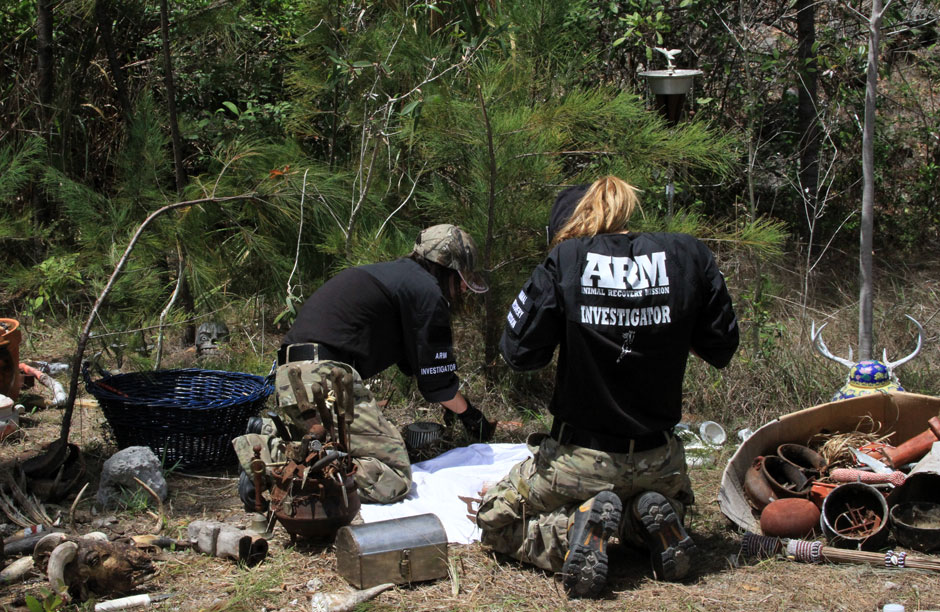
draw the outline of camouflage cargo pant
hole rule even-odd
[[[670,501],[681,520],[693,496],[686,468],[684,447],[676,437],[670,435],[668,444],[648,451],[630,453],[608,453],[571,445],[562,445],[545,434],[532,434],[527,441],[533,457],[515,465],[507,476],[484,494],[476,521],[482,530],[482,541],[497,551],[547,570],[560,571],[567,551],[567,533],[570,517],[579,504],[602,491],[609,490],[621,497],[625,510],[620,536],[623,542],[643,546],[629,509],[633,498],[646,490],[658,491]]]
[[[400,500],[409,493],[411,485],[411,467],[404,441],[398,429],[386,419],[379,408],[371,391],[363,385],[360,375],[350,366],[339,361],[297,361],[278,367],[276,374],[277,401],[279,409],[291,419],[296,421],[297,403],[287,375],[287,367],[296,366],[301,370],[301,379],[308,397],[312,401],[311,383],[325,384],[332,391],[332,380],[329,373],[335,366],[353,374],[354,404],[355,417],[349,427],[351,453],[357,468],[355,479],[362,502],[388,503]]]

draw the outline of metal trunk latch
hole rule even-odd
[[[411,550],[406,548],[401,551],[401,558],[399,568],[401,576],[408,581],[411,582],[412,569],[410,557]]]

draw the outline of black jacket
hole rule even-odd
[[[281,343],[285,345],[306,342],[317,342],[327,345],[331,357],[353,366],[364,379],[372,377],[395,363],[404,374],[416,376],[419,390],[428,401],[436,402],[452,400],[459,388],[448,305],[435,278],[419,264],[407,257],[398,260],[348,268],[324,283],[303,305],[294,324]]]
[[[739,343],[738,327],[729,294],[711,252],[702,242],[688,235],[659,233],[626,233],[568,240],[556,246],[534,271],[511,306],[500,345],[504,359],[516,370],[540,369],[551,361],[556,346],[560,346],[554,393],[550,408],[555,416],[582,429],[609,436],[637,437],[670,428],[681,420],[682,386],[689,350],[719,369],[728,364]]]

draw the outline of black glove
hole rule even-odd
[[[467,408],[464,412],[457,415],[464,427],[470,439],[474,441],[486,442],[491,439],[495,431],[495,422],[491,422],[487,420],[482,412],[474,407],[468,400],[467,402]]]

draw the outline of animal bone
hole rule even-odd
[[[153,489],[138,478],[134,476],[134,480],[153,497],[157,505],[158,511],[157,523],[155,526],[155,533],[159,534],[162,530],[164,522],[164,508],[162,500]]]
[[[375,597],[379,594],[393,587],[394,583],[385,583],[367,589],[355,591],[351,593],[317,593],[312,596],[311,601],[311,608],[312,612],[351,612],[356,609],[359,605]]]
[[[37,567],[41,567],[45,568],[48,562],[49,557],[55,548],[65,541],[69,537],[64,533],[56,532],[43,536],[35,545],[33,551],[33,558],[36,563]]]
[[[23,557],[11,563],[0,572],[0,585],[4,585],[11,584],[20,580],[33,568],[34,562],[32,557]]]
[[[72,531],[76,531],[74,520],[74,516],[75,510],[82,496],[90,484],[88,481],[81,489],[73,502],[70,507],[69,514],[69,525]]]

